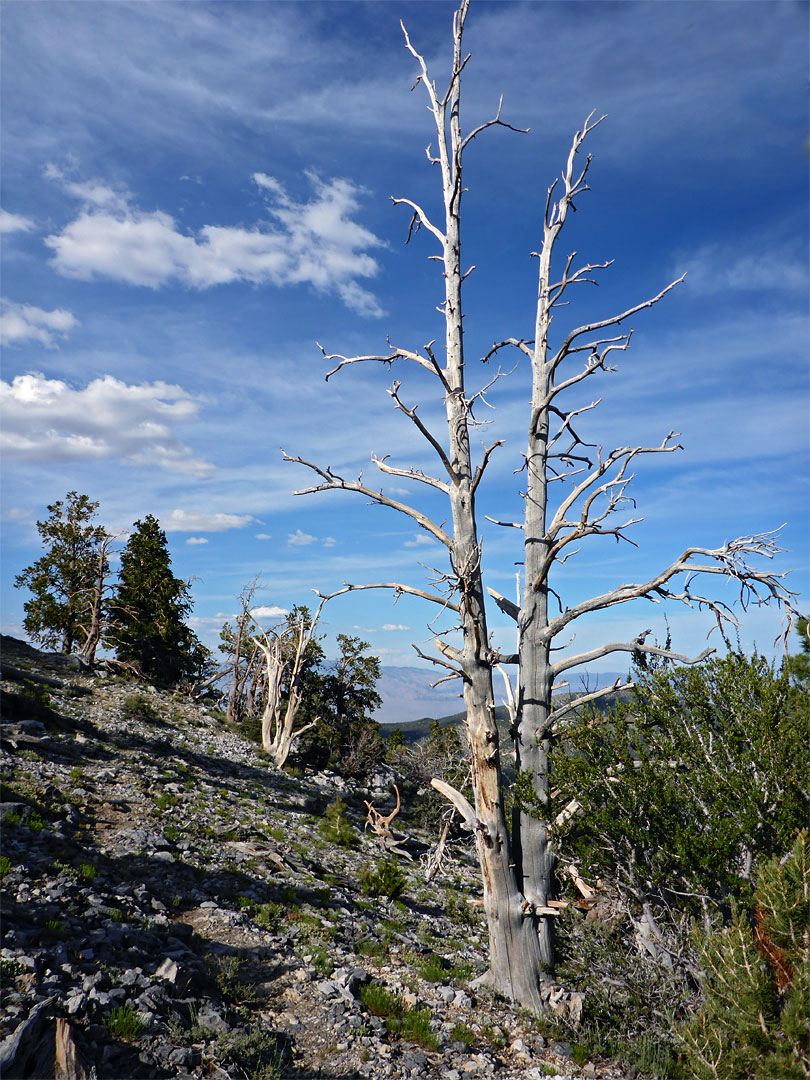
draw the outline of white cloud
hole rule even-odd
[[[208,539],[204,537],[189,537],[186,541],[186,545],[204,545],[209,543]]]
[[[55,347],[54,334],[66,335],[68,331],[78,325],[78,321],[72,313],[63,309],[47,311],[31,305],[16,303],[6,299],[0,299],[0,343],[4,345],[14,345],[29,341],[36,341],[48,347]]]
[[[3,431],[0,444],[8,456],[39,462],[117,459],[129,464],[157,465],[169,471],[202,477],[210,474],[214,466],[194,457],[191,450],[172,431],[172,424],[195,418],[198,405],[182,387],[161,383],[129,385],[109,375],[93,380],[84,388],[77,389],[60,380],[50,380],[39,372],[16,376],[11,383],[0,382],[0,396],[4,417]]]
[[[288,613],[287,609],[275,605],[271,606],[261,606],[251,609],[250,615],[257,620],[267,618],[280,618],[286,616]]]
[[[757,244],[755,238],[749,238],[749,250],[741,251],[739,246],[712,244],[703,245],[692,253],[678,257],[674,264],[679,267],[678,274],[687,272],[686,283],[690,288],[705,293],[756,291],[808,292],[808,266],[805,258],[785,244],[781,249],[765,243]]]
[[[433,537],[424,533],[414,534],[413,539],[404,541],[404,547],[414,547],[430,545],[436,543]]]
[[[129,197],[97,181],[69,183],[55,166],[46,173],[84,204],[78,216],[59,233],[46,237],[45,243],[53,252],[52,263],[63,275],[88,280],[98,276],[155,289],[173,280],[197,289],[238,281],[279,286],[309,284],[321,292],[336,292],[347,306],[363,315],[378,316],[384,314],[374,297],[355,280],[374,276],[380,267],[367,250],[381,245],[381,240],[350,218],[358,210],[360,189],[344,178],[323,181],[314,174],[307,174],[314,193],[310,202],[295,203],[276,180],[257,172],[253,179],[268,198],[268,215],[274,222],[262,221],[251,227],[204,225],[195,236],[182,231],[172,216],[160,210],[142,212]]]
[[[408,631],[412,628],[409,626],[401,624],[389,624],[391,623],[382,625],[382,631]]]
[[[299,527],[294,534],[288,534],[287,543],[291,546],[308,546],[317,542],[317,537],[313,535],[305,533]]]
[[[333,547],[337,543],[336,539],[330,536],[325,537],[321,541],[324,547]]]
[[[263,541],[272,539],[272,535],[264,533],[255,533],[255,538]]]
[[[30,219],[21,215],[15,214],[0,208],[0,234],[7,234],[15,232],[26,232],[31,231],[34,227],[34,222]]]
[[[256,520],[250,515],[244,515],[198,511],[188,511],[180,509],[174,509],[166,516],[161,515],[160,519],[161,527],[167,532],[218,532],[238,528],[242,528]]]

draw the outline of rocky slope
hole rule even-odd
[[[573,1062],[570,1043],[528,1016],[469,986],[485,966],[485,927],[475,900],[480,894],[475,865],[461,846],[441,877],[427,884],[421,859],[431,841],[405,820],[401,832],[412,861],[383,862],[378,842],[363,830],[367,798],[382,810],[393,808],[393,774],[383,769],[367,791],[329,775],[297,778],[270,767],[258,748],[242,740],[202,706],[98,672],[81,672],[62,657],[43,655],[12,639],[3,639],[2,813],[2,991],[0,1065],[3,1077],[187,1078],[433,1077],[445,1080],[495,1075],[506,1080],[534,1080],[547,1075],[619,1077],[619,1069],[601,1062]],[[346,805],[337,832],[324,833],[324,812],[339,794]],[[550,1008],[576,1015],[577,1001],[549,984]]]

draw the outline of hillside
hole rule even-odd
[[[63,657],[46,656],[6,637],[3,642],[2,806],[2,991],[0,1064],[4,1077],[149,1078],[270,1080],[274,1077],[432,1077],[448,1080],[496,1074],[506,1080],[536,1080],[545,1075],[621,1077],[619,1068],[599,1061],[572,1062],[575,1027],[553,1029],[472,988],[471,980],[485,969],[485,928],[476,900],[481,891],[470,851],[458,845],[446,876],[427,884],[420,858],[432,841],[409,821],[407,798],[399,834],[412,859],[399,858],[402,893],[391,900],[377,842],[363,830],[366,798],[382,809],[393,807],[392,771],[383,768],[364,790],[330,774],[299,778],[269,767],[259,749],[239,738],[201,705],[111,676],[74,670]],[[334,843],[322,832],[324,810],[340,793],[355,848]],[[577,999],[549,983],[547,993],[558,1014],[577,1013]],[[394,1002],[400,1014],[385,1024]]]

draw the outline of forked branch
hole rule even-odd
[[[449,549],[453,549],[453,542],[449,535],[426,515],[415,508],[369,487],[362,483],[362,473],[357,481],[348,481],[336,474],[329,468],[323,468],[298,456],[288,455],[282,448],[282,455],[285,460],[304,465],[322,478],[323,483],[309,488],[296,490],[293,494],[297,496],[329,490],[341,490],[357,492],[366,496],[374,503],[394,509],[409,517]]]

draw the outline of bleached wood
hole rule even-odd
[[[441,779],[431,778],[431,786],[451,802],[461,816],[466,827],[471,830],[475,829],[478,823],[475,810],[463,794]]]
[[[633,543],[628,530],[639,521],[629,489],[634,464],[648,455],[679,450],[672,431],[658,446],[621,446],[610,450],[584,442],[577,419],[600,402],[563,408],[568,392],[587,379],[615,370],[614,360],[631,345],[633,330],[626,321],[661,302],[684,278],[679,277],[642,302],[626,306],[613,315],[561,330],[551,347],[551,329],[572,288],[594,283],[613,261],[578,263],[576,251],[563,256],[561,271],[552,272],[558,239],[580,196],[587,192],[591,156],[578,158],[585,140],[605,118],[592,112],[575,134],[560,178],[548,188],[541,229],[533,336],[501,334],[482,359],[488,362],[510,347],[529,361],[531,391],[525,447],[520,454],[522,521],[489,519],[522,533],[522,581],[516,603],[489,588],[491,599],[517,624],[517,653],[507,656],[492,647],[488,629],[476,497],[499,439],[474,456],[469,436],[484,420],[476,412],[502,371],[476,392],[468,388],[462,297],[461,240],[464,150],[490,127],[513,127],[501,120],[500,104],[494,118],[463,133],[460,104],[461,77],[469,58],[461,50],[469,0],[462,0],[454,17],[452,67],[446,88],[440,92],[403,25],[405,45],[419,67],[415,87],[423,86],[437,141],[426,148],[428,162],[439,167],[443,217],[408,198],[394,198],[394,204],[410,208],[409,242],[423,227],[442,250],[427,257],[441,263],[443,298],[437,309],[444,318],[444,357],[440,361],[431,342],[419,351],[392,347],[387,354],[348,356],[323,353],[333,366],[326,377],[361,362],[416,364],[437,377],[448,428],[440,438],[401,397],[399,381],[390,390],[396,409],[406,415],[443,464],[438,478],[390,464],[385,456],[372,458],[380,471],[436,489],[449,500],[448,520],[442,523],[358,480],[352,483],[299,457],[284,456],[313,470],[322,481],[301,493],[329,490],[350,490],[406,515],[446,546],[449,571],[434,570],[433,593],[391,583],[365,586],[423,597],[456,613],[461,648],[436,638],[437,655],[416,654],[447,672],[442,679],[462,678],[473,802],[439,780],[432,781],[474,830],[489,937],[490,967],[483,981],[532,1012],[544,1008],[538,984],[553,964],[554,856],[548,832],[578,810],[576,799],[555,816],[549,785],[551,727],[588,701],[633,684],[618,684],[554,708],[552,697],[558,673],[609,653],[639,650],[683,663],[701,660],[646,644],[643,635],[634,642],[614,642],[555,663],[561,634],[579,617],[637,599],[678,602],[712,610],[721,626],[735,620],[729,604],[696,590],[695,576],[714,573],[737,582],[742,605],[773,600],[791,611],[791,596],[776,575],[757,570],[752,559],[773,556],[779,548],[772,533],[740,538],[717,548],[690,548],[659,574],[566,607],[550,582],[551,571],[578,552],[589,537],[611,535],[618,542]],[[517,665],[516,680],[504,674],[517,773],[530,778],[534,796],[531,815],[516,807],[508,824],[492,683],[493,667]],[[576,885],[585,896],[595,895],[576,874]]]

